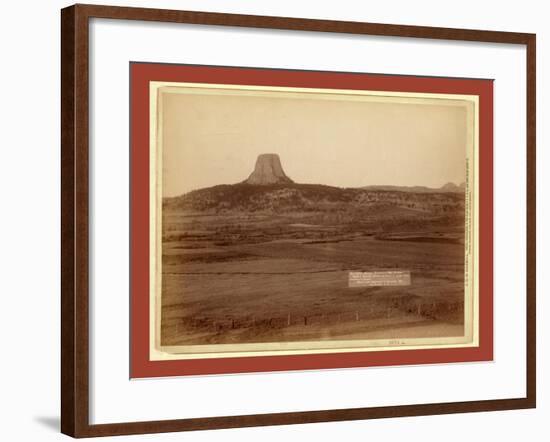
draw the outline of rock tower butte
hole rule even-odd
[[[269,153],[267,154],[260,154],[257,159],[254,170],[247,180],[243,181],[248,184],[260,185],[281,184],[289,184],[294,182],[284,173],[278,154]]]

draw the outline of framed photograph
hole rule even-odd
[[[314,422],[535,407],[535,35],[527,34],[163,10],[77,5],[62,10],[62,432],[76,437]]]

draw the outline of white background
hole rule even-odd
[[[93,20],[91,30],[90,152],[92,200],[90,298],[91,311],[90,420],[92,424],[215,416],[446,402],[525,397],[525,392],[525,132],[525,48],[517,45],[479,44],[379,37],[350,38],[349,36],[166,24]],[[268,66],[329,71],[380,72],[392,74],[437,75],[473,78],[494,78],[495,101],[494,124],[495,145],[494,233],[495,247],[495,361],[491,362],[407,367],[373,368],[191,377],[128,381],[129,312],[128,307],[129,194],[128,63],[134,60],[179,63],[249,66]],[[182,401],[181,397],[193,397],[191,401]],[[186,44],[200,40],[200,45]]]
[[[0,432],[7,440],[54,440],[63,437],[57,434],[59,402],[59,131],[59,10],[66,3],[51,1],[42,3],[30,1],[2,9],[2,66],[0,73],[2,84],[2,159],[0,175],[3,203],[0,249],[2,253],[1,287],[5,300],[1,324],[4,348],[0,381],[3,417]],[[203,1],[111,2],[116,4],[334,19],[534,32],[538,33],[538,123],[538,169],[543,171],[549,157],[544,148],[548,137],[543,128],[547,110],[548,92],[543,79],[548,76],[548,63],[544,55],[550,48],[545,46],[550,31],[544,29],[548,15],[543,9],[544,2],[484,2],[462,2],[449,10],[440,2],[392,2],[363,4],[342,1],[336,2],[285,2]],[[162,440],[235,440],[319,438],[328,440],[343,436],[353,440],[368,437],[398,438],[405,437],[409,440],[464,440],[476,432],[476,438],[489,437],[499,440],[515,440],[519,438],[542,440],[550,407],[547,402],[548,386],[544,376],[539,376],[539,408],[535,410],[339,423],[203,432],[181,435],[164,435],[132,437],[136,440],[151,438]],[[547,259],[548,235],[542,228],[539,232],[539,313],[548,310],[544,295],[549,281],[542,265]],[[548,184],[539,172],[539,226],[548,225],[548,208],[543,205],[543,188]],[[548,371],[548,352],[539,345],[539,375]],[[550,333],[541,316],[539,323],[539,344]]]

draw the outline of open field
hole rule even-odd
[[[330,201],[327,206],[299,203],[303,210],[254,210],[244,207],[231,207],[221,210],[202,207],[198,210],[180,204],[164,205],[163,216],[161,345],[217,344],[301,341],[333,339],[392,339],[422,337],[462,336],[464,332],[464,240],[463,195],[423,194],[395,195],[403,192],[363,192],[353,196],[353,204]],[[411,272],[411,286],[348,288],[348,271],[407,270]]]

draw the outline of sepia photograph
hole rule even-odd
[[[150,91],[151,117],[151,245],[152,288],[151,293],[151,346],[157,359],[336,352],[477,346],[477,293],[475,288],[476,200],[477,96],[411,93],[153,82]]]

